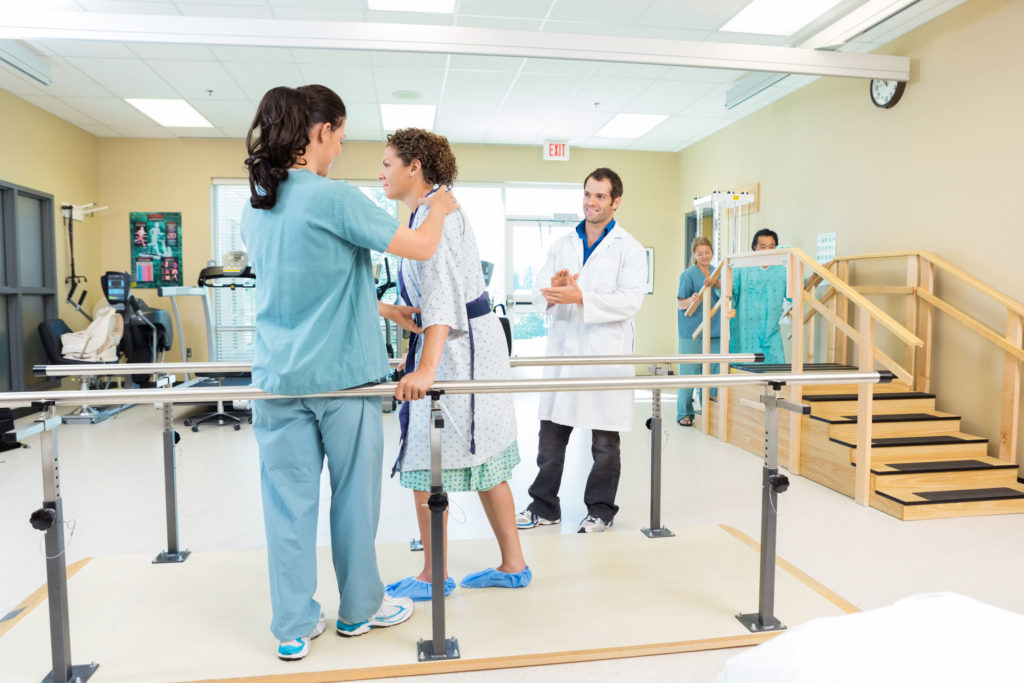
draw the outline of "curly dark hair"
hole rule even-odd
[[[329,122],[334,130],[343,124],[346,114],[346,109],[340,97],[327,87],[319,85],[306,85],[298,88],[276,87],[268,91],[261,100],[246,138],[247,157],[244,162],[248,170],[251,195],[250,202],[254,209],[271,209],[276,205],[278,185],[287,179],[288,171],[304,153],[310,142],[309,131],[314,125]]]
[[[422,129],[408,128],[398,130],[387,136],[387,146],[392,147],[405,165],[409,165],[413,159],[419,159],[425,181],[430,184],[443,185],[451,185],[457,176],[457,163],[447,138]]]

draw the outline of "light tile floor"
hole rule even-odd
[[[1024,515],[902,522],[802,478],[792,477],[791,488],[779,498],[778,554],[861,608],[879,607],[916,592],[953,591],[1024,614],[1024,601],[1017,569],[1024,564]],[[99,425],[70,425],[59,428],[59,446],[64,508],[69,524],[68,561],[107,554],[157,553],[166,547],[160,413],[149,406],[137,406]],[[264,546],[255,440],[248,425],[240,431],[210,426],[196,434],[180,426],[182,442],[178,473],[180,544],[191,550],[251,548]],[[663,522],[668,527],[726,524],[759,538],[761,459],[673,422],[675,404],[665,400]],[[36,437],[27,449],[0,452],[0,614],[4,614],[46,581],[41,534],[28,525],[28,516],[42,502],[41,471]],[[425,677],[437,681],[640,681],[663,680],[712,681],[732,650]],[[611,533],[636,533],[649,523],[649,432],[642,426],[650,413],[650,400],[638,393],[634,431],[623,435],[623,471],[618,499],[621,510]],[[581,494],[589,466],[589,436],[573,434],[563,484],[563,525],[524,531],[528,534],[572,533],[585,512]],[[528,503],[526,491],[536,470],[536,395],[520,395],[516,404],[523,461],[510,483],[519,508]],[[379,541],[407,541],[417,535],[410,494],[391,479],[384,482]],[[476,495],[455,494],[449,529],[452,538],[486,538],[491,534]],[[397,420],[395,414],[385,414],[386,450],[393,453]],[[321,523],[318,542],[328,543],[327,528]],[[325,520],[328,498],[324,488],[321,519]],[[451,567],[454,576],[465,568]]]

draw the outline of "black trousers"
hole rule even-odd
[[[532,499],[528,509],[540,517],[553,520],[562,518],[558,494],[564,467],[566,449],[573,427],[542,420],[540,424],[537,462],[539,469],[538,475],[528,491]],[[613,431],[591,430],[593,464],[587,480],[584,497],[588,514],[610,523],[619,509],[614,503],[620,476],[620,437],[618,432]]]

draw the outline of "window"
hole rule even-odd
[[[254,290],[250,288],[211,287],[207,290],[210,301],[214,330],[214,338],[211,345],[212,354],[211,361],[230,362],[240,362],[251,361],[254,356],[255,326],[255,303]],[[250,193],[248,184],[238,180],[223,180],[215,179],[212,187],[211,260],[216,264],[221,264],[224,254],[230,251],[244,251],[240,230],[240,224],[243,208],[249,203]]]
[[[51,195],[0,181],[0,301],[0,391],[17,391],[46,388],[59,382],[50,379],[35,377],[32,371],[34,365],[48,363],[38,331],[39,323],[57,317],[57,285],[53,199]],[[75,328],[75,321],[68,321]]]

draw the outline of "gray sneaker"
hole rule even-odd
[[[560,523],[560,519],[550,520],[539,516],[527,509],[517,514],[516,521],[517,528],[521,530],[533,528],[537,526],[548,525],[552,525]]]
[[[579,533],[598,533],[606,531],[609,528],[613,526],[614,521],[606,522],[600,518],[589,515],[581,521],[577,531]]]

